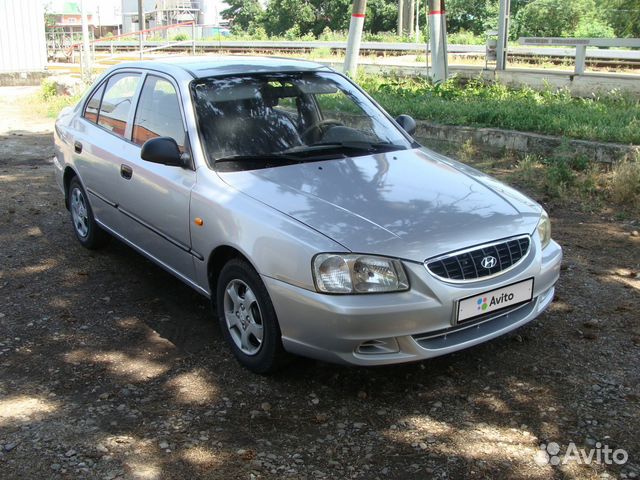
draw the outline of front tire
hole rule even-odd
[[[282,346],[280,329],[274,308],[265,286],[256,271],[245,261],[238,259],[232,259],[224,266],[218,278],[216,297],[217,312],[221,330],[234,355],[241,364],[253,372],[263,374],[271,373],[279,369],[286,363],[287,355]]]
[[[109,241],[110,237],[105,231],[100,228],[96,222],[85,191],[77,177],[74,177],[70,182],[68,190],[68,204],[75,235],[81,245],[88,249],[97,249],[106,245]]]

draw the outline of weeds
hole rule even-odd
[[[481,80],[472,80],[465,83],[455,79],[437,85],[426,80],[417,78],[403,78],[361,75],[357,80],[378,102],[394,116],[405,112],[419,119],[428,120],[442,124],[500,128],[564,136],[573,138],[632,144],[640,144],[640,100],[617,92],[588,98],[575,98],[566,90],[554,90],[548,88],[540,92],[527,87],[515,89],[496,83],[486,83]]]
[[[639,159],[635,159],[622,162],[615,166],[613,170],[610,188],[611,192],[611,199],[616,203],[620,205],[637,206],[640,202],[640,163]]]
[[[44,79],[41,84],[41,90],[40,94],[43,100],[49,100],[58,95],[58,85],[56,82],[49,79]]]
[[[40,115],[50,118],[55,118],[63,108],[75,105],[80,99],[82,94],[69,95],[61,94],[59,84],[53,80],[49,79],[42,80],[40,91],[28,100],[30,108]]]
[[[447,153],[490,174],[497,174],[537,198],[543,198],[548,201],[579,203],[581,209],[590,211],[602,206],[612,198],[609,192],[619,188],[621,198],[628,199],[633,191],[636,199],[640,197],[640,164],[636,162],[633,167],[621,167],[618,180],[608,172],[606,166],[595,162],[588,161],[585,157],[572,155],[561,145],[551,155],[543,156],[528,154],[523,155],[511,150],[507,150],[499,154],[481,150],[469,142],[446,151]],[[635,181],[622,182],[622,177],[626,180],[632,177],[627,168],[635,169]],[[616,181],[621,184],[616,187]]]

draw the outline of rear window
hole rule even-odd
[[[101,126],[117,135],[124,137],[129,116],[132,106],[132,99],[136,91],[140,77],[140,74],[128,73],[120,73],[109,78],[101,104],[97,123]]]
[[[104,82],[94,93],[89,100],[86,105],[84,116],[86,119],[94,123],[97,123],[98,115],[100,104],[104,90]]]

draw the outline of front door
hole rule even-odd
[[[142,160],[140,156],[142,143],[152,138],[163,136],[174,138],[183,152],[187,143],[182,111],[176,86],[168,77],[148,73],[144,80],[131,130],[131,143],[128,143],[126,159],[120,167],[120,187],[118,193],[118,207],[127,222],[126,235],[129,240],[186,279],[192,279],[194,271],[190,234],[190,195],[197,175],[193,169],[162,165]]]

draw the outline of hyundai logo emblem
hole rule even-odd
[[[487,256],[483,258],[481,262],[481,266],[486,269],[490,269],[496,266],[497,262],[496,258],[492,256]]]

